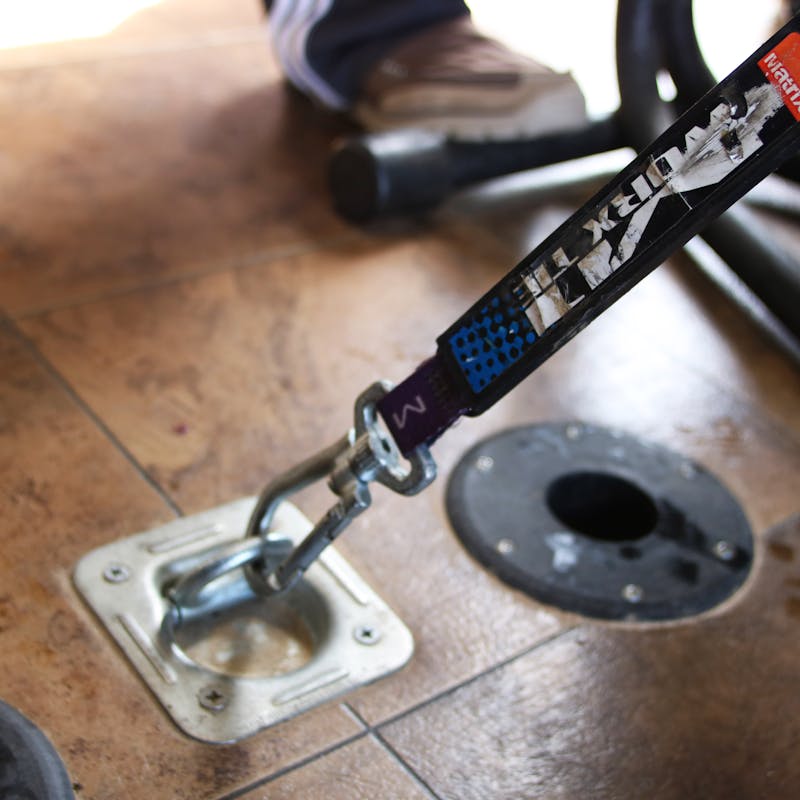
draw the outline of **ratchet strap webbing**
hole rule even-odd
[[[520,263],[437,339],[437,353],[385,396],[376,406],[404,455],[420,445],[429,445],[462,415],[477,416],[490,407],[628,290],[800,148],[800,19],[799,15],[692,107],[636,159]]]

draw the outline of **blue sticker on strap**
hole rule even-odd
[[[530,322],[522,309],[518,305],[509,306],[496,297],[474,314],[468,323],[459,328],[449,339],[450,348],[464,376],[475,393],[481,392],[520,358],[536,340],[536,335]]]

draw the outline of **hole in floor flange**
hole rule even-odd
[[[472,556],[501,580],[545,604],[600,619],[656,621],[688,617],[709,610],[731,596],[746,580],[752,561],[753,539],[749,524],[735,497],[710,473],[678,453],[618,431],[585,424],[557,422],[510,429],[493,435],[466,452],[454,469],[447,488],[447,510],[457,536]],[[491,470],[479,469],[485,459],[495,465]]]
[[[240,677],[267,678],[290,673],[300,669],[313,659],[330,628],[329,612],[323,598],[308,584],[302,582],[286,595],[267,599],[256,598],[224,610],[212,613],[179,626],[175,632],[175,643],[191,661],[214,672]]]
[[[573,530],[592,538],[607,541],[629,541],[643,538],[655,528],[658,518],[658,509],[650,496],[631,481],[610,473],[583,471],[562,475],[550,484],[546,492],[546,501],[549,508],[559,521]]]

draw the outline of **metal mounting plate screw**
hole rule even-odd
[[[627,584],[622,590],[622,596],[628,603],[640,603],[644,597],[644,591],[641,586],[634,584]]]
[[[364,645],[375,645],[381,640],[381,634],[380,630],[370,625],[359,625],[354,629],[353,634],[354,637],[357,642]]]
[[[227,697],[218,687],[212,686],[205,686],[198,693],[198,700],[200,705],[207,710],[215,712],[221,712],[227,705]]]
[[[124,564],[115,562],[110,564],[103,570],[103,577],[105,581],[116,584],[125,582],[130,578],[131,574],[130,568]]]

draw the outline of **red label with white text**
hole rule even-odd
[[[780,92],[784,103],[796,119],[800,121],[800,33],[794,33],[790,34],[757,63],[768,79]]]

